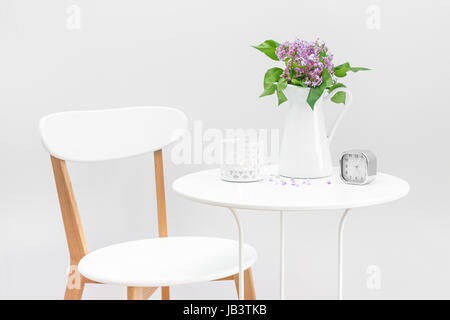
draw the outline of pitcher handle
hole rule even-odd
[[[352,100],[352,96],[351,91],[346,88],[342,87],[338,87],[340,88],[337,88],[331,92],[325,97],[324,96],[324,101],[330,101],[331,99],[336,93],[341,92],[345,92],[346,94],[346,101],[343,108],[332,127],[329,134],[328,135],[328,139],[331,141],[337,128],[341,121],[349,105],[351,104]]]

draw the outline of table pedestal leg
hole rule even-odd
[[[243,244],[243,234],[239,219],[237,213],[234,208],[229,208],[233,215],[237,224],[238,230],[238,238],[239,248],[238,252],[239,256],[239,300],[243,300],[244,298],[244,285],[243,264],[243,252],[242,248]]]
[[[284,300],[285,298],[285,249],[284,228],[284,220],[283,211],[280,211],[280,300]]]
[[[343,300],[343,233],[347,215],[350,209],[346,209],[343,214],[340,220],[338,230],[338,300]]]

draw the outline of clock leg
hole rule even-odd
[[[234,208],[229,208],[233,215],[237,224],[238,230],[238,239],[239,247],[238,251],[239,257],[239,286],[238,284],[239,290],[239,295],[238,293],[239,300],[243,300],[244,298],[244,285],[243,264],[243,252],[242,248],[243,244],[243,234],[239,219],[237,213]]]
[[[280,211],[280,300],[284,300],[285,298],[285,249],[284,228],[284,220],[283,211]]]
[[[341,217],[339,224],[338,231],[338,300],[343,300],[343,233],[347,215],[350,209],[346,209]]]

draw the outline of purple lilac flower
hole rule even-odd
[[[321,75],[324,67],[329,71],[334,81],[335,79],[332,60],[334,56],[328,52],[328,49],[324,42],[317,40],[313,42],[297,39],[292,42],[285,42],[277,48],[275,53],[280,61],[284,61],[286,66],[282,75],[280,75],[290,83],[294,80],[300,81],[309,87],[314,87],[319,86],[322,82],[322,77]]]

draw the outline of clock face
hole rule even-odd
[[[367,158],[361,153],[348,153],[342,156],[342,178],[347,181],[351,182],[360,183],[364,183],[368,176],[368,167]]]

